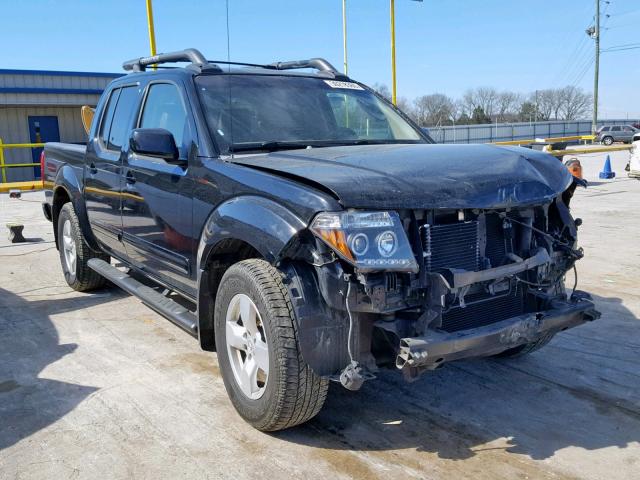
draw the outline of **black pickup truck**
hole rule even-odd
[[[123,66],[132,73],[112,81],[97,104],[86,147],[49,142],[44,148],[45,216],[52,221],[64,275],[70,286],[81,292],[103,287],[108,279],[198,339],[203,350],[216,350],[227,393],[240,415],[254,427],[267,431],[288,428],[314,417],[323,405],[331,379],[354,391],[384,366],[400,370],[409,381],[450,361],[471,357],[523,355],[544,345],[557,333],[600,316],[586,293],[564,286],[564,278],[583,253],[576,245],[578,221],[569,214],[569,202],[578,183],[553,156],[526,149],[485,145],[434,145],[415,123],[366,86],[343,75],[323,59],[256,65],[209,61],[195,49],[128,61]],[[149,65],[188,61],[186,66],[145,71]]]

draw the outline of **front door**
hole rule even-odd
[[[122,239],[122,220],[121,216],[122,200],[122,176],[123,146],[128,138],[133,119],[133,111],[137,109],[139,98],[139,86],[129,86],[112,89],[103,111],[97,136],[88,144],[85,163],[85,199],[88,216],[94,233],[97,238],[109,252],[117,257],[126,257],[126,251]]]
[[[635,131],[632,127],[628,126],[623,126],[622,129],[622,133],[621,140],[624,142],[631,142],[633,138]]]
[[[58,120],[58,116],[28,116],[28,121],[30,140],[31,143],[60,142],[60,138]],[[43,176],[39,166],[40,158],[43,147],[31,148],[32,163],[38,164],[38,166],[34,166],[34,178],[39,179]]]
[[[187,174],[188,167],[170,164],[159,158],[134,153],[129,151],[124,164],[124,175],[122,215],[125,244],[130,257],[136,266],[170,286],[190,296],[195,296],[195,280],[194,257],[198,245],[192,231],[192,181]],[[148,86],[137,128],[163,128],[172,133],[182,159],[187,160],[189,147],[192,143],[192,123],[186,107],[186,101],[177,85],[173,83],[155,82]]]

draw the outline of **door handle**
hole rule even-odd
[[[130,185],[132,185],[136,183],[136,180],[134,175],[132,171],[130,169],[125,176],[125,182]]]
[[[92,176],[93,175],[97,174],[97,169],[94,163],[91,163],[89,166],[89,172]]]

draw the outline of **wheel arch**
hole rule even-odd
[[[204,226],[201,236],[198,252],[198,296],[197,300],[200,344],[203,349],[211,351],[215,350],[213,318],[216,295],[219,283],[228,267],[239,261],[251,258],[261,258],[276,266],[286,255],[288,248],[307,226],[305,222],[283,206],[269,199],[255,196],[244,196],[234,198],[222,204],[211,213]]]
[[[79,221],[84,238],[88,246],[93,250],[97,252],[101,251],[90,227],[83,194],[81,183],[76,173],[76,169],[68,165],[65,165],[58,170],[54,184],[52,204],[52,221],[54,228],[54,235],[57,248],[58,246],[57,221],[60,211],[65,203],[71,202]]]

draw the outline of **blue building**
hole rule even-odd
[[[81,120],[80,109],[82,105],[95,106],[102,92],[108,83],[122,74],[106,73],[0,69],[0,140],[4,143],[35,143],[51,141],[59,141],[73,143],[84,143],[86,138]],[[40,149],[21,149],[5,149],[5,164],[39,162]],[[7,168],[6,173],[7,181],[19,181],[32,180],[40,175],[39,167],[34,168]]]

